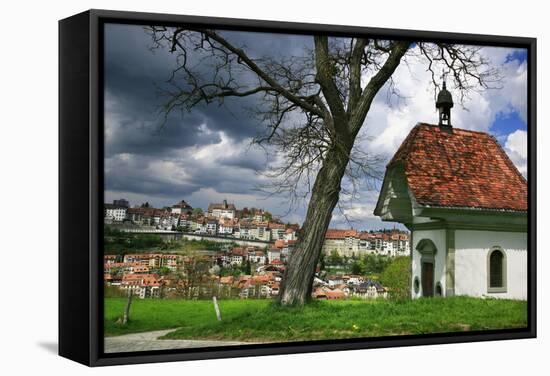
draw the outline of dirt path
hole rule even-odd
[[[218,346],[234,346],[246,344],[251,344],[251,342],[217,341],[207,340],[173,340],[157,339],[176,329],[170,329],[168,330],[163,330],[138,333],[124,335],[112,337],[106,337],[104,344],[106,353],[138,351],[162,350],[173,349],[194,348]]]

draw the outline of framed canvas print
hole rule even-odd
[[[524,338],[536,336],[535,152],[536,40],[531,38],[213,18],[189,16],[91,10],[59,21],[60,127],[59,354],[90,366]]]

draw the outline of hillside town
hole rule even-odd
[[[223,252],[211,253],[206,252],[198,256],[190,256],[156,253],[127,254],[123,256],[104,255],[104,280],[107,286],[117,288],[126,294],[130,290],[132,294],[142,298],[180,297],[194,299],[215,296],[226,298],[272,298],[277,297],[287,258],[274,258],[268,261],[273,255],[272,250],[265,252],[255,247],[242,248],[236,247]],[[365,278],[361,275],[336,273],[331,275],[318,269],[314,280],[312,298],[326,300],[353,298],[386,298],[387,290],[379,282]],[[221,275],[220,270],[228,267],[248,274]],[[276,251],[277,257],[281,254]]]
[[[192,299],[214,296],[232,298],[272,298],[277,296],[285,267],[298,239],[300,229],[298,224],[283,223],[266,210],[255,208],[236,209],[235,205],[224,200],[220,203],[211,203],[205,211],[193,207],[183,200],[170,207],[155,208],[146,203],[132,208],[124,198],[105,205],[104,222],[107,227],[139,236],[139,230],[148,233],[180,232],[207,241],[214,239],[218,241],[216,249],[202,249],[191,253],[183,254],[154,251],[141,253],[125,252],[104,255],[104,279],[106,286],[117,289],[125,295],[129,291],[140,298],[177,296]],[[387,289],[374,278],[369,278],[360,273],[361,265],[376,257],[386,260],[399,256],[410,255],[409,233],[396,230],[364,231],[353,229],[328,229],[322,251],[323,259],[316,271],[312,293],[313,299],[382,298],[387,297]],[[237,241],[255,241],[254,245],[238,245]]]
[[[130,207],[128,200],[120,199],[104,205],[104,222],[108,225],[130,226],[121,229],[135,228],[145,230],[176,231],[201,235],[239,239],[254,240],[270,243],[282,241],[286,244],[293,244],[296,240],[300,226],[296,224],[284,223],[265,210],[256,208],[245,208],[238,210],[235,205],[224,200],[220,203],[210,203],[206,212],[199,208],[195,209],[184,200],[170,207],[155,208],[146,203],[136,207]],[[368,231],[329,229],[326,233],[323,249],[326,254],[335,251],[342,256],[352,257],[370,253],[391,256],[410,255],[409,237],[408,233],[397,231]]]

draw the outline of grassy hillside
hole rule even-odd
[[[527,321],[527,311],[526,302],[506,300],[480,299],[461,297],[436,298],[399,302],[380,300],[317,301],[303,308],[283,308],[276,306],[269,300],[233,300],[219,301],[223,322],[217,322],[212,301],[200,301],[135,299],[132,305],[129,324],[125,327],[115,322],[124,310],[125,299],[111,298],[105,300],[105,336],[162,329],[180,328],[166,336],[173,339],[209,339],[251,341],[281,341],[310,340],[409,334],[526,327]]]

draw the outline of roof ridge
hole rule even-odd
[[[450,130],[456,130],[469,133],[473,133],[488,136],[492,138],[496,138],[494,136],[487,132],[474,130],[469,129],[459,128],[453,126]],[[435,127],[439,127],[439,125],[435,124],[420,122],[415,125],[416,126],[424,126]]]

